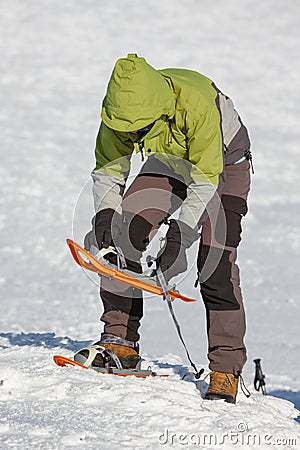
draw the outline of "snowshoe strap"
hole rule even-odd
[[[86,366],[86,367],[90,367],[98,354],[102,354],[105,359],[105,356],[104,354],[105,348],[98,345],[93,345],[89,346],[79,350],[74,356],[74,361],[78,362]],[[83,357],[80,352],[85,351],[85,350],[88,351],[88,355],[87,359],[82,359]]]
[[[104,347],[98,344],[95,344],[88,347],[82,349],[74,355],[74,361],[78,362],[82,364],[87,367],[92,367],[97,354],[101,354],[105,364],[105,368],[109,370],[110,366],[109,360],[113,360],[115,364],[117,369],[123,369],[122,365],[119,359],[115,353],[111,350]],[[80,353],[85,350],[89,351],[88,352],[88,358],[83,360],[84,357]]]
[[[107,355],[108,354],[111,359],[115,362],[117,369],[123,369],[123,367],[119,359],[115,353],[110,349],[105,349],[103,353]],[[109,360],[105,365],[108,370],[110,367]]]
[[[138,342],[132,341],[127,340],[115,335],[104,333],[101,334],[101,340],[100,338],[99,344],[101,347],[101,344],[114,344],[121,345],[132,348],[139,352],[139,346]]]
[[[110,246],[106,248],[102,248],[100,251],[96,246],[92,245],[90,249],[90,253],[97,259],[100,261],[106,256],[111,253],[116,254],[117,254],[117,252],[115,248],[111,246]]]

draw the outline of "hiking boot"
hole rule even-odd
[[[209,400],[218,400],[222,399],[229,403],[235,403],[238,389],[239,376],[232,373],[226,373],[222,372],[212,371],[210,374],[210,382],[206,393],[204,399]]]
[[[128,347],[124,345],[116,344],[102,344],[100,345],[106,349],[104,350],[109,350],[113,351],[120,361],[124,369],[134,369],[137,365],[141,359],[141,358],[136,349]]]

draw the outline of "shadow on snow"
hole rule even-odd
[[[57,348],[66,349],[75,352],[80,349],[91,344],[91,341],[82,341],[74,340],[68,337],[56,336],[55,333],[22,333],[0,333],[0,338],[7,339],[11,346],[29,346],[49,348]],[[162,369],[171,369],[182,378],[185,374],[185,381],[194,383],[199,390],[200,381],[195,379],[192,373],[188,373],[187,367],[179,364],[173,364],[163,363],[157,360],[153,360],[153,363]],[[278,398],[281,398],[292,402],[299,411],[300,409],[300,391],[276,390],[268,392],[268,394]],[[0,348],[7,348],[8,346],[4,344],[0,344]],[[207,387],[205,382],[203,388],[204,394]],[[300,416],[295,420],[300,423]]]
[[[8,340],[10,345],[15,346],[29,346],[49,348],[57,348],[57,347],[69,350],[75,352],[81,348],[91,344],[91,341],[83,341],[73,340],[67,336],[63,337],[59,336],[55,336],[55,333],[0,333],[0,338],[4,338]],[[4,348],[8,347],[4,344],[0,344],[0,347]]]
[[[275,391],[270,391],[268,394],[278,398],[281,398],[287,400],[291,402],[295,405],[296,409],[300,410],[300,391],[280,390],[273,390]],[[300,423],[300,414],[295,420]]]

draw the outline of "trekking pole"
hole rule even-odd
[[[263,373],[261,365],[261,359],[258,358],[253,361],[255,364],[255,373],[254,384],[254,388],[258,391],[261,389],[263,395],[267,395],[266,389],[265,376]]]
[[[179,323],[178,322],[175,315],[172,303],[172,300],[168,292],[168,289],[166,281],[164,276],[160,267],[159,266],[156,270],[156,274],[157,276],[158,282],[163,291],[163,295],[167,302],[168,307],[172,318],[174,323],[179,337],[183,345],[186,352],[187,357],[191,365],[195,372],[194,375],[196,379],[199,379],[204,371],[204,369],[203,368],[198,371],[197,367],[191,359],[190,355],[182,335]],[[186,373],[185,376],[187,375]]]

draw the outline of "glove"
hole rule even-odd
[[[193,229],[183,222],[171,219],[168,231],[166,235],[166,243],[162,251],[158,256],[156,261],[158,266],[161,268],[167,282],[172,278],[186,271],[188,266],[187,262],[186,251],[198,237],[198,233],[196,229]]]
[[[107,208],[100,211],[96,214],[94,227],[95,229],[95,235],[98,246],[99,249],[106,248],[110,246],[114,246],[114,236],[116,236],[120,229],[119,226],[119,214],[114,210],[110,208]]]

